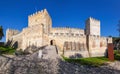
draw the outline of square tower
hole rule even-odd
[[[28,17],[28,27],[32,27],[38,25],[43,25],[44,27],[44,33],[48,34],[50,31],[52,27],[52,20],[49,14],[46,9],[39,11],[29,16]]]
[[[100,21],[90,17],[90,19],[89,17],[86,21],[86,26],[85,31],[86,35],[95,35],[100,36]]]

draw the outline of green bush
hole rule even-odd
[[[114,50],[114,54],[115,60],[120,60],[120,54],[118,50]]]

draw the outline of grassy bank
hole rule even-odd
[[[15,50],[14,48],[10,47],[0,46],[0,54],[14,54]]]
[[[83,65],[96,66],[98,67],[99,66],[103,65],[109,61],[108,58],[102,57],[97,57],[83,58],[74,59],[63,57],[64,60],[68,62],[78,63]]]
[[[120,60],[120,50],[118,51],[119,50],[114,50],[114,56],[115,60]]]

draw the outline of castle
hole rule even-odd
[[[9,43],[11,42],[11,45],[16,45],[18,50],[21,49],[24,51],[27,47],[33,46],[40,47],[48,45],[53,45],[57,46],[59,55],[60,54],[63,54],[64,56],[69,57],[78,55],[82,57],[86,57],[103,56],[105,55],[107,49],[107,45],[108,43],[112,43],[112,38],[106,37],[101,37],[100,32],[100,21],[90,17],[90,18],[87,19],[85,23],[86,25],[85,29],[67,28],[66,27],[60,28],[52,28],[52,20],[49,14],[45,8],[44,10],[40,11],[37,12],[33,14],[28,16],[28,27],[23,29],[21,32],[17,31],[18,30],[7,29],[6,34],[6,42]]]

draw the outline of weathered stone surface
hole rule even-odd
[[[118,61],[111,63],[108,65],[103,66],[99,67],[95,67],[80,65],[81,64],[71,63],[65,62],[65,61],[61,59],[61,57],[57,55],[56,50],[54,47],[54,46],[50,47],[46,47],[44,52],[43,57],[42,59],[38,58],[36,54],[38,53],[36,52],[31,55],[23,56],[15,56],[11,58],[3,56],[0,56],[0,74],[119,74],[120,72],[120,62]],[[50,55],[54,55],[53,57]]]

